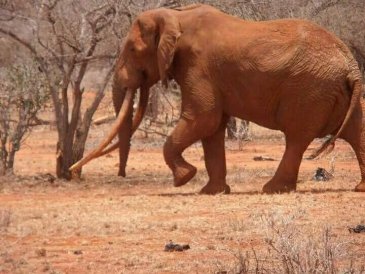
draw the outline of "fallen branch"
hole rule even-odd
[[[160,136],[167,137],[168,135],[164,133],[152,130],[142,129],[144,128],[138,128],[138,130],[148,134],[156,134]]]

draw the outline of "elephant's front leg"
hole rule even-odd
[[[217,118],[217,114],[208,112],[200,115],[191,119],[182,117],[177,124],[171,135],[168,137],[164,147],[164,157],[166,163],[173,172],[174,180],[174,186],[181,186],[185,184],[195,176],[197,169],[186,161],[182,156],[183,151],[188,147],[197,141],[206,137],[214,133],[217,129],[221,120]]]
[[[205,194],[214,194],[221,193],[230,194],[230,187],[226,183],[226,169],[225,146],[225,133],[228,117],[224,116],[218,129],[214,134],[210,136],[203,139],[202,142],[204,151],[205,163],[209,178],[207,185],[203,187],[200,193]]]

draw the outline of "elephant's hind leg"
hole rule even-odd
[[[365,131],[364,120],[363,114],[360,107],[355,111],[349,123],[341,137],[349,143],[353,149],[356,155],[359,165],[361,173],[361,182],[355,187],[355,191],[361,192],[365,192]]]
[[[220,119],[215,119],[214,116],[218,116],[213,113],[204,113],[206,114],[201,114],[193,119],[181,118],[170,136],[168,137],[164,146],[164,156],[166,164],[169,166],[173,173],[174,179],[174,186],[181,186],[185,184],[195,176],[197,169],[186,161],[182,156],[183,151],[198,140],[202,139],[216,131],[219,125]]]
[[[269,182],[265,184],[263,188],[263,192],[268,193],[283,193],[297,190],[296,189],[296,186],[299,169],[303,154],[310,143],[311,140],[306,141],[302,140],[286,138],[286,148],[283,157],[275,174],[273,178]]]
[[[228,119],[228,117],[224,116],[218,129],[214,134],[210,136],[203,139],[202,142],[204,151],[205,163],[209,178],[209,180],[206,186],[204,186],[200,192],[202,194],[214,194],[221,193],[230,194],[230,187],[226,183],[226,165],[224,140],[225,136],[225,131]]]

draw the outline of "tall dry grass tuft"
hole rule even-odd
[[[269,213],[258,217],[260,221],[257,225],[261,227],[265,236],[263,248],[251,246],[251,250],[246,251],[230,252],[234,257],[234,264],[226,265],[222,262],[218,262],[216,273],[222,274],[235,273],[233,274],[260,273],[297,274],[301,273],[326,274],[347,273],[356,274],[365,273],[365,265],[362,261],[356,262],[353,255],[348,250],[348,243],[339,241],[331,231],[330,227],[313,228],[308,234],[308,227],[298,225],[299,220],[304,216],[304,212],[299,211],[295,214],[275,213]],[[236,225],[234,229],[239,229]],[[299,222],[303,224],[303,220]]]
[[[296,224],[295,220],[301,218],[302,212],[295,215],[283,215],[271,214],[263,217],[263,221],[267,228],[265,240],[268,252],[271,254],[272,265],[282,273],[339,273],[337,261],[341,259],[343,244],[335,242],[332,236],[331,229],[327,227],[314,230],[308,234],[304,234],[302,229]]]

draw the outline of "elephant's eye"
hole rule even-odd
[[[136,51],[134,46],[131,46],[130,48],[130,52],[135,52]]]

